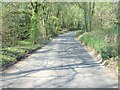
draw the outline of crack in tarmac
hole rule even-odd
[[[91,57],[88,53],[76,39],[75,40],[76,31],[72,31],[61,35],[54,39],[47,45],[43,47],[44,48],[38,50],[34,53],[32,54],[22,61],[19,62],[9,68],[3,73],[2,74],[2,83],[3,81],[2,87],[22,88],[117,88],[118,86],[118,77],[117,77],[112,73],[108,71],[99,63]]]

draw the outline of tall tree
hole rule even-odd
[[[39,39],[40,31],[39,33],[38,24],[38,11],[39,3],[37,2],[33,2],[35,1],[31,2],[32,9],[32,13],[31,24],[31,28],[30,37],[32,41],[33,45],[34,44],[38,43]]]
[[[91,31],[91,25],[94,12],[95,4],[95,2],[89,2],[89,31]]]
[[[85,26],[85,32],[88,32],[88,7],[87,2],[83,2],[83,6],[84,14]]]

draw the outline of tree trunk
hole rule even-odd
[[[85,25],[85,32],[88,32],[88,19],[87,12],[88,14],[87,6],[87,2],[83,2],[84,15]]]
[[[119,31],[120,27],[120,1],[119,1],[117,6],[118,8],[117,12],[117,16],[118,24],[117,22],[118,26],[118,55],[120,59],[120,42],[119,44],[120,40],[120,29]],[[119,62],[120,64],[120,61]]]
[[[92,27],[91,28],[92,19],[94,14],[95,2],[91,3],[93,2],[89,2],[89,31],[91,31]]]
[[[31,2],[32,10],[31,24],[31,28],[30,37],[33,44],[35,44],[39,42],[39,31],[37,26],[38,22],[37,18],[38,14],[38,2]]]
[[[92,10],[91,5],[92,7],[92,2],[89,2],[89,31],[91,31],[91,25],[92,13],[91,15]]]

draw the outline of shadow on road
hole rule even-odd
[[[75,83],[77,86],[75,87],[79,87],[79,84],[83,82],[88,84],[94,83],[94,81],[98,88],[99,87],[109,87],[116,86],[116,83],[110,84],[109,85],[107,81],[103,81],[105,80],[103,79],[107,77],[102,75],[103,71],[101,68],[101,72],[99,69],[101,65],[94,60],[89,54],[75,38],[75,33],[72,32],[68,33],[61,35],[55,39],[54,39],[47,45],[41,49],[36,51],[31,57],[30,60],[27,61],[27,63],[32,63],[32,66],[37,65],[36,67],[28,69],[24,69],[25,65],[24,67],[19,67],[23,69],[24,70],[21,70],[13,72],[8,72],[2,73],[2,76],[5,77],[10,77],[8,78],[4,78],[3,81],[12,80],[16,79],[16,80],[26,77],[24,78],[29,79],[30,76],[28,75],[39,73],[37,72],[50,71],[57,72],[55,76],[54,74],[54,78],[49,79],[42,83],[41,82],[37,83],[32,87],[38,88],[36,87],[41,87],[45,85],[46,88],[49,87],[47,88],[51,87],[51,82],[53,86],[54,87],[58,88],[63,86],[66,85],[71,82]],[[41,66],[37,63],[41,61],[46,62],[47,62],[43,67],[42,63]],[[54,62],[54,64],[52,63],[50,67],[48,64],[50,62]],[[78,78],[78,80],[78,81],[74,81],[74,78]],[[84,79],[84,78],[86,78],[89,80],[83,81]],[[96,84],[97,81],[101,84]],[[63,73],[65,74],[61,75],[59,75]],[[79,75],[79,77],[77,77],[75,76]],[[38,78],[38,80],[40,79],[42,78]],[[107,83],[104,85],[102,84]],[[45,73],[48,74],[50,73]],[[28,67],[27,65],[26,67]],[[81,78],[80,80],[79,79],[80,78]],[[88,87],[87,85],[86,87]],[[64,77],[66,78],[63,78]],[[82,87],[82,84],[81,85]]]

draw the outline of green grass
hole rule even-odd
[[[19,58],[24,57],[27,53],[32,51],[33,50],[38,49],[36,48],[40,48],[40,47],[39,43],[38,45],[32,45],[31,42],[27,41],[21,41],[17,43],[19,44],[13,47],[10,47],[2,48],[2,54],[0,56],[2,57],[1,62],[2,62],[2,66],[4,66],[11,63]]]
[[[101,53],[101,55],[103,59],[107,59],[113,57],[117,57],[118,55],[118,50],[117,43],[114,43],[114,39],[115,35],[119,34],[117,32],[117,30],[113,29],[109,29],[107,30],[100,30],[89,32],[87,32],[83,34],[79,32],[78,32],[77,36],[78,38],[81,34],[82,36],[78,39],[83,42],[84,42],[85,45],[90,47],[96,50],[97,53]],[[105,38],[107,34],[107,40],[106,42]]]

